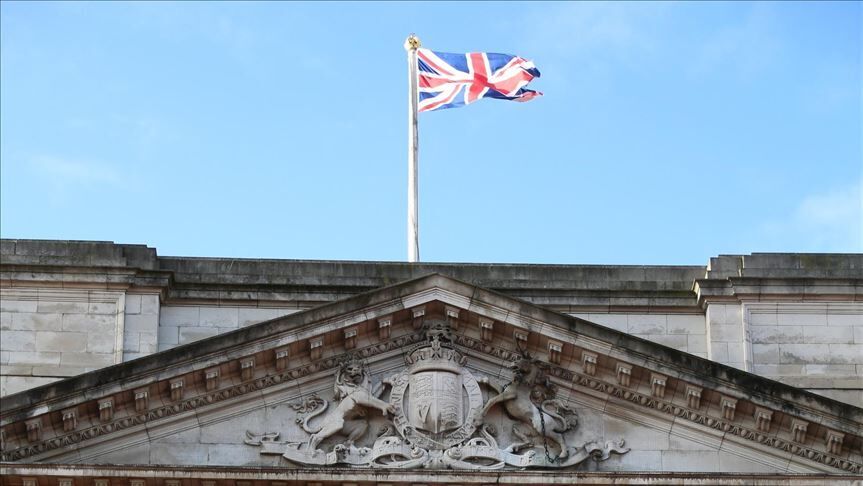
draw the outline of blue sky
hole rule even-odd
[[[155,246],[162,255],[372,260],[406,259],[406,64],[402,42],[415,31],[428,49],[507,52],[532,59],[544,75],[530,85],[546,95],[527,104],[485,100],[469,107],[420,114],[420,242],[423,261],[656,264],[704,264],[710,256],[731,252],[863,252],[861,49],[862,3],[363,3],[48,3],[3,1],[0,7],[0,229],[3,238],[95,239]]]

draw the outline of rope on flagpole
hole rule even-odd
[[[408,94],[409,101],[408,106],[408,198],[407,231],[408,262],[414,263],[419,261],[419,242],[418,203],[418,111],[417,50],[421,44],[419,38],[410,33],[403,45],[407,52],[408,64],[408,81],[409,85]]]

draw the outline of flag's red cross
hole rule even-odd
[[[507,96],[514,96],[518,91],[535,77],[520,66],[529,62],[521,58],[515,56],[505,65],[494,72],[491,72],[487,55],[483,53],[467,53],[468,73],[464,72],[454,68],[424,49],[418,49],[418,57],[438,74],[419,71],[419,87],[442,91],[441,96],[435,96],[432,102],[420,107],[420,111],[428,111],[452,102],[461,91],[462,86],[466,88],[464,96],[464,104],[470,104],[483,97],[490,89]],[[526,101],[534,96],[528,96],[522,101]]]

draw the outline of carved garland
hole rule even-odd
[[[150,421],[167,417],[273,386],[317,372],[334,369],[344,356],[338,356],[311,363],[277,374],[262,377],[248,383],[243,383],[151,410],[145,413],[127,417],[109,423],[92,426],[82,430],[4,452],[0,456],[3,461],[16,461],[146,423]],[[622,399],[638,405],[657,410],[749,440],[854,474],[863,474],[863,465],[819,451],[760,433],[680,406],[635,392],[601,380],[556,366],[550,366],[550,375]],[[467,348],[507,361],[516,361],[519,357],[518,353],[469,337],[456,335],[456,343]],[[358,357],[367,358],[419,342],[423,338],[418,333],[366,347],[355,352]]]

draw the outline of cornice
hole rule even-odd
[[[862,417],[861,409],[844,404],[648,341],[574,317],[562,315],[506,296],[440,275],[431,275],[260,324],[166,351],[133,362],[99,370],[4,398],[2,410],[5,417],[18,408],[32,408],[40,403],[52,409],[65,406],[64,396],[75,397],[114,382],[135,386],[153,373],[162,374],[201,362],[209,362],[226,354],[232,357],[251,354],[267,347],[293,345],[295,351],[305,351],[312,336],[336,332],[342,328],[396,313],[422,303],[437,300],[553,340],[568,342],[578,339],[605,353],[621,353],[631,358],[639,354],[652,367],[701,377],[704,382],[746,388],[770,402],[772,396],[782,395],[783,399],[806,403],[818,413],[831,412],[838,416]],[[335,336],[330,342],[337,343],[341,340]]]
[[[587,472],[530,470],[526,471],[484,471],[420,470],[365,470],[353,468],[301,468],[265,467],[100,465],[76,464],[0,464],[0,473],[12,484],[23,484],[27,486],[51,486],[58,484],[81,486],[106,484],[128,486],[161,486],[165,485],[214,486],[224,481],[241,486],[259,485],[264,486],[341,486],[353,484],[405,485],[410,484],[470,484],[553,485],[586,484],[593,485],[668,484],[710,486],[760,486],[764,485],[811,486],[850,486],[858,483],[860,476],[850,475],[824,474],[705,473],[685,472],[674,473],[652,472]]]
[[[331,370],[350,355],[369,359],[419,342],[418,322],[431,317],[451,319],[457,329],[457,345],[492,360],[511,361],[517,358],[514,329],[521,329],[536,355],[548,362],[556,382],[577,392],[597,394],[633,407],[722,432],[741,440],[848,473],[863,474],[863,464],[849,458],[862,452],[861,423],[842,416],[827,414],[806,404],[778,399],[747,387],[709,377],[704,379],[684,368],[661,362],[619,340],[610,342],[584,334],[586,322],[568,317],[569,329],[556,325],[542,310],[523,308],[519,314],[511,307],[528,305],[506,298],[505,307],[494,303],[493,295],[482,289],[466,292],[466,284],[439,277],[421,279],[438,285],[379,302],[366,302],[368,307],[325,318],[326,312],[317,310],[318,318],[294,330],[290,342],[277,336],[254,342],[241,341],[234,349],[189,358],[166,368],[152,370],[125,382],[129,385],[102,396],[50,396],[46,402],[30,404],[26,409],[6,411],[3,418],[3,461],[35,460],[51,451],[84,445],[89,441],[163,420],[186,412],[210,407],[317,373]],[[361,328],[370,344],[347,350],[345,329]],[[389,312],[388,338],[372,338]],[[484,338],[480,318],[492,323],[492,334]],[[795,422],[808,424],[808,436],[795,433]],[[322,342],[321,357],[313,359],[314,342]],[[555,358],[547,341],[563,344]],[[621,377],[621,364],[628,370],[626,380]],[[752,376],[753,384],[771,381]],[[288,356],[280,361],[280,353],[287,348]]]
[[[704,278],[694,280],[693,290],[696,294],[698,305],[703,308],[712,303],[728,303],[765,300],[776,301],[830,301],[863,302],[863,271],[860,277],[835,278],[831,277],[730,277],[719,279]]]

